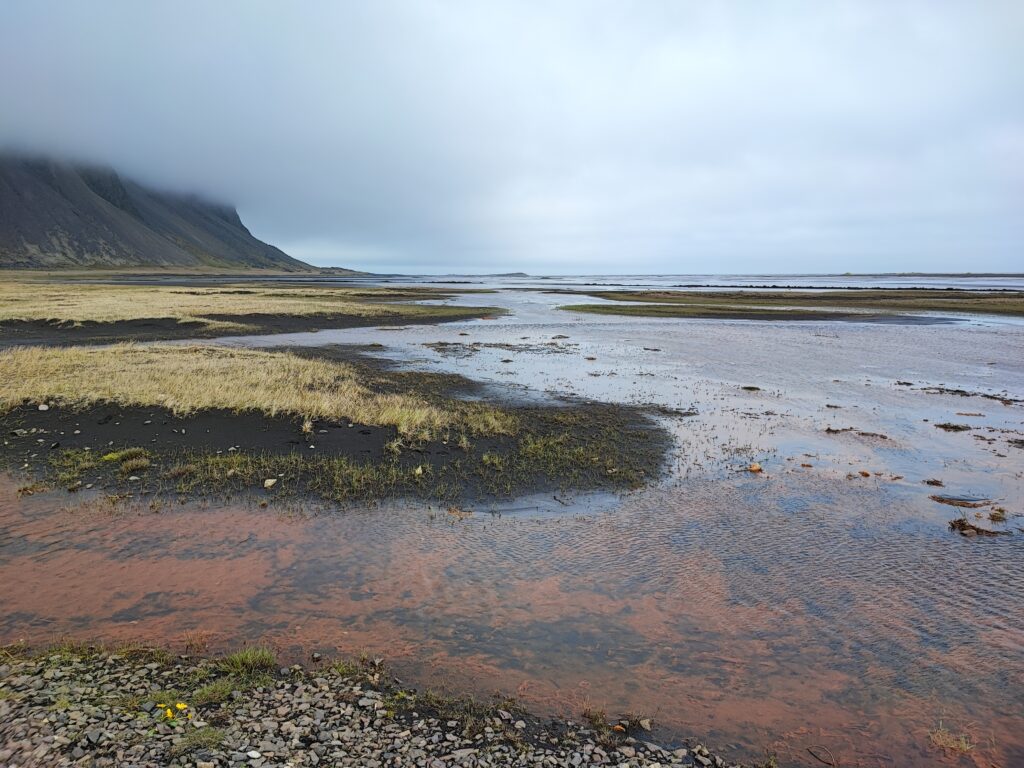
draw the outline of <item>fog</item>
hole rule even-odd
[[[208,2],[7,2],[0,7],[0,146],[112,165],[124,174],[161,187],[194,191],[235,204],[254,234],[311,263],[386,272],[689,273],[932,271],[1023,271],[1024,240],[1024,4],[1017,2],[602,2],[451,2],[444,0],[300,3]]]

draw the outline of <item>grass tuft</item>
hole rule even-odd
[[[220,660],[219,665],[223,671],[243,681],[251,682],[269,678],[277,669],[277,662],[275,654],[270,649],[260,646],[253,646],[232,653]]]
[[[172,757],[179,757],[192,752],[203,749],[211,750],[219,748],[224,743],[225,735],[221,730],[210,727],[204,727],[187,731],[179,742],[172,746],[170,752]]]
[[[929,739],[932,745],[944,752],[949,752],[957,754],[966,754],[974,749],[975,745],[970,735],[965,732],[957,734],[949,731],[940,720],[939,727],[929,733]]]

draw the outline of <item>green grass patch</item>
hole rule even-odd
[[[58,483],[65,486],[71,486],[81,481],[83,474],[98,467],[97,458],[93,452],[81,449],[64,449],[56,452],[49,456],[49,462],[55,474],[55,478]]]
[[[229,676],[219,678],[196,689],[192,695],[191,702],[197,706],[206,706],[219,704],[229,700],[234,691],[242,689],[246,686],[240,686],[235,678]]]
[[[707,311],[746,309],[866,309],[893,311],[942,312],[1024,315],[1024,291],[980,291],[953,289],[846,289],[848,290],[794,291],[602,291],[586,292],[564,291],[569,294],[590,296],[616,302],[640,302],[658,305],[686,305],[680,317],[703,308]],[[630,314],[644,314],[638,308],[624,307],[622,312],[607,310],[601,313]],[[593,309],[573,309],[577,311],[597,311],[611,305],[582,305]]]
[[[179,757],[203,749],[211,750],[219,748],[223,744],[225,737],[224,731],[211,727],[203,727],[186,731],[182,739],[171,747],[170,753],[172,757]]]
[[[260,682],[269,679],[277,670],[277,662],[275,654],[270,649],[260,646],[254,646],[239,650],[226,656],[218,662],[218,666],[226,673],[239,680],[249,683]]]
[[[561,310],[593,314],[625,316],[706,319],[781,320],[843,320],[865,316],[847,312],[835,312],[826,310],[743,307],[672,304],[652,304],[586,304],[564,305],[557,308]]]

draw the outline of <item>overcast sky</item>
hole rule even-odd
[[[0,3],[0,144],[112,164],[126,175],[170,188],[194,190],[235,204],[254,234],[311,263],[383,271],[429,272],[634,273],[944,271],[1024,271],[1024,2],[859,0],[855,2],[541,1],[364,0],[349,2],[4,2]]]

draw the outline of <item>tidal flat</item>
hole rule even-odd
[[[380,656],[407,685],[482,696],[497,691],[548,717],[604,711],[610,723],[638,712],[653,719],[651,739],[671,747],[693,736],[730,760],[753,762],[773,753],[781,765],[811,765],[823,746],[845,766],[1013,765],[1024,760],[1024,592],[1017,576],[1024,551],[1024,325],[1012,316],[942,310],[956,320],[940,324],[623,317],[565,312],[565,295],[495,281],[482,296],[442,286],[409,305],[466,315],[446,324],[397,324],[256,335],[228,334],[203,340],[94,349],[98,357],[137,354],[136,374],[119,381],[87,361],[68,382],[41,371],[5,382],[5,473],[0,484],[0,641],[43,645],[57,638],[148,642],[181,651],[198,641],[213,654],[250,642],[274,646],[283,664],[319,654]],[[189,354],[220,361],[232,354],[294,365],[340,366],[321,388],[337,397],[344,381],[360,417],[316,395],[319,409],[269,409],[227,372],[224,400],[199,380],[187,402],[175,403],[153,370]],[[295,463],[318,451],[351,464],[394,467],[400,483],[362,494],[330,495],[296,482]],[[463,436],[479,465],[421,493],[441,462],[464,457]],[[210,458],[218,485],[189,484],[196,451]],[[501,477],[513,455],[524,456],[522,483],[487,483],[482,478]],[[379,407],[388,395],[415,399],[414,419]],[[1005,536],[966,536],[949,525],[958,519]],[[325,479],[321,488],[352,488],[347,474]],[[50,347],[30,353],[62,369]],[[552,471],[531,476],[544,456]],[[75,464],[88,447],[93,467]],[[527,435],[538,452],[522,454]]]

